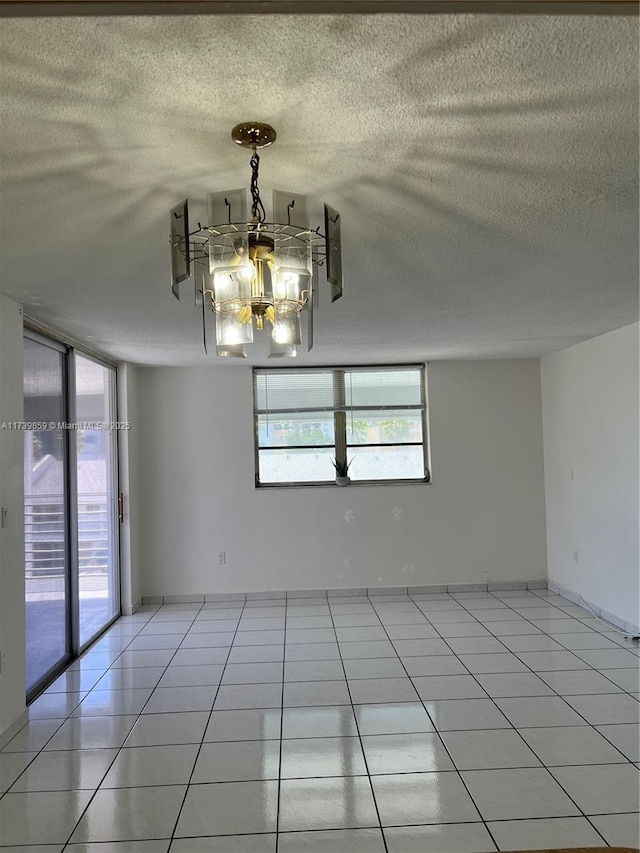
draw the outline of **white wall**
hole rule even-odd
[[[543,358],[541,362],[549,579],[612,614],[635,625],[639,623],[639,427],[639,356],[638,343],[639,325],[635,323]]]
[[[139,374],[141,551],[144,595],[476,582],[507,580],[530,580],[546,577],[546,558],[539,360],[436,362],[428,367],[433,481],[431,485],[255,490],[251,370],[245,367],[177,368],[141,368]],[[227,552],[227,566],[216,565],[217,551]]]
[[[25,606],[24,573],[24,498],[23,467],[23,433],[19,430],[0,429],[0,506],[8,506],[9,527],[0,528],[0,648],[6,649],[6,668],[0,675],[0,734],[14,722],[25,709],[25,657],[24,638],[25,634],[24,615]],[[0,294],[0,423],[23,420],[23,320],[21,307]]]

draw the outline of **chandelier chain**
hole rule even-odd
[[[250,189],[252,200],[252,215],[253,221],[261,225],[263,224],[266,218],[266,212],[260,196],[258,183],[260,158],[255,147],[253,147],[253,153],[250,162],[252,172]]]

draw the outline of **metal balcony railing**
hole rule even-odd
[[[28,578],[65,576],[65,509],[62,495],[26,495],[25,500],[25,573]],[[80,573],[87,572],[104,573],[108,570],[111,533],[111,522],[107,494],[80,495],[78,503],[78,553]]]

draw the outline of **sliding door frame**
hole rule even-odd
[[[40,677],[26,693],[27,705],[38,695],[67,667],[74,657],[73,633],[72,627],[73,619],[71,557],[71,510],[69,482],[69,437],[63,433],[62,456],[64,483],[64,580],[65,602],[64,612],[65,616],[65,655]],[[62,355],[62,384],[61,393],[63,417],[67,416],[69,400],[69,370],[68,347],[55,340],[28,329],[24,329],[24,337],[40,345],[55,351]]]
[[[110,447],[110,464],[107,473],[112,477],[113,491],[108,506],[108,510],[111,521],[111,555],[115,565],[112,569],[114,584],[113,594],[117,605],[115,614],[84,643],[80,642],[79,560],[78,545],[78,499],[77,476],[73,476],[73,492],[72,499],[76,508],[73,517],[76,529],[73,540],[75,550],[74,559],[75,570],[72,571],[77,587],[73,601],[77,603],[74,621],[75,639],[74,648],[79,656],[94,642],[121,616],[122,608],[121,600],[120,557],[120,521],[118,513],[118,497],[120,493],[119,470],[118,435],[117,430],[107,430]],[[70,374],[72,378],[70,385],[70,396],[73,408],[73,422],[77,422],[75,381],[76,373],[76,354],[110,371],[109,388],[110,421],[118,422],[117,399],[117,371],[115,366],[93,354],[85,352],[79,347],[70,347]],[[77,441],[72,441],[74,458],[70,470],[77,473]]]
[[[75,430],[67,429],[67,454],[68,466],[66,470],[70,510],[69,515],[70,541],[69,552],[69,569],[71,594],[70,609],[70,630],[72,643],[71,650],[74,657],[79,654],[79,640],[80,634],[79,615],[80,605],[79,598],[78,525],[77,478],[77,434]],[[67,346],[67,362],[68,372],[67,387],[68,391],[67,416],[69,423],[76,423],[77,419],[76,402],[76,373],[75,350]]]
[[[77,449],[77,432],[73,429],[65,429],[63,439],[63,469],[65,481],[64,512],[65,608],[65,634],[66,652],[63,658],[46,672],[27,692],[26,699],[28,705],[77,658],[93,644],[121,615],[120,546],[120,523],[117,509],[119,491],[118,436],[109,430],[109,437],[111,458],[108,473],[112,477],[113,493],[108,504],[108,510],[112,525],[112,558],[115,562],[112,572],[114,583],[114,598],[117,605],[115,614],[84,643],[80,644],[79,554],[78,541],[79,526],[78,522]],[[112,372],[109,384],[109,399],[112,415],[111,420],[117,421],[117,380],[116,365],[89,352],[84,351],[81,346],[64,343],[41,333],[25,324],[22,337],[54,350],[63,355],[62,364],[62,395],[63,421],[72,424],[77,422],[76,389],[76,354],[96,363]]]

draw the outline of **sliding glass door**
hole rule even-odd
[[[24,397],[26,426],[24,447],[26,626],[26,675],[28,699],[36,695],[73,656],[77,654],[119,614],[118,510],[116,430],[111,427],[116,420],[115,370],[75,350],[29,333],[24,340]]]
[[[109,426],[116,421],[115,371],[82,355],[75,353],[75,416],[78,423],[76,434],[76,489],[78,554],[77,559],[79,606],[79,642],[82,647],[117,614],[119,609],[118,574],[116,462],[116,431]]]
[[[26,645],[26,679],[28,692],[71,656],[69,581],[68,459],[65,430],[62,425],[66,418],[66,353],[61,349],[34,340],[24,339],[24,417],[27,424],[38,428],[25,431],[24,440]]]

